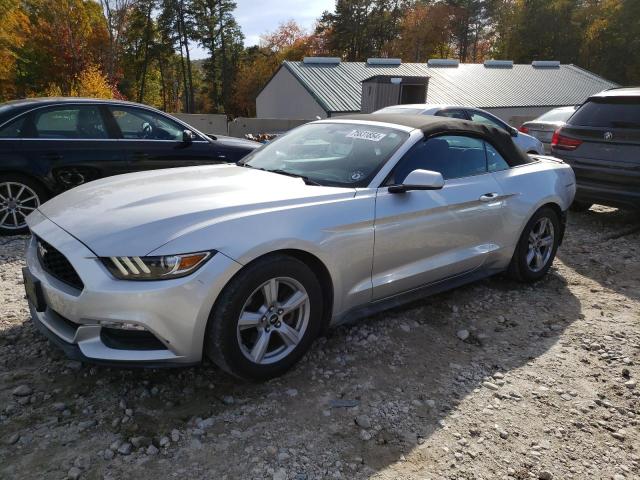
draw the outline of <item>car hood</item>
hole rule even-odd
[[[355,189],[306,185],[301,179],[233,165],[215,165],[211,166],[179,168],[121,175],[88,183],[66,192],[40,206],[39,211],[56,224],[82,242],[98,256],[142,256],[185,234],[243,216],[264,214],[270,211],[295,207],[306,204],[354,197]]]

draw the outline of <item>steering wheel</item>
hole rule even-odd
[[[142,124],[142,134],[143,138],[147,139],[151,137],[153,130],[153,128],[149,122],[145,122],[143,123]]]

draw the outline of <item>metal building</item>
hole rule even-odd
[[[404,63],[397,59],[370,59],[366,62],[345,62],[333,57],[307,57],[301,62],[284,62],[256,98],[257,118],[317,119],[380,108],[397,98],[397,103],[414,103],[424,89],[427,103],[468,105],[486,109],[513,125],[518,125],[541,114],[554,107],[580,104],[590,95],[618,85],[577,66],[553,61],[535,61],[530,64],[517,64],[503,60],[490,60],[480,64],[461,64],[457,60],[439,59],[430,60],[426,63]],[[406,88],[403,96],[401,85],[421,85],[420,87]]]

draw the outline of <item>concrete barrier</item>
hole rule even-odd
[[[228,135],[227,118],[225,114],[197,114],[175,113],[171,114],[186,123],[193,126],[196,129],[207,134]]]
[[[285,132],[300,125],[310,122],[313,120],[291,119],[279,119],[257,118],[251,118],[239,117],[228,123],[228,132],[230,136],[239,137],[243,137],[247,134],[276,133]]]

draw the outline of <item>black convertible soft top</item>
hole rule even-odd
[[[391,114],[355,114],[336,117],[335,118],[341,120],[370,121],[381,122],[405,126],[421,130],[426,138],[446,134],[462,134],[482,138],[491,143],[500,153],[511,167],[532,162],[530,157],[519,149],[514,143],[509,133],[502,129],[490,126],[482,123],[436,116]]]

